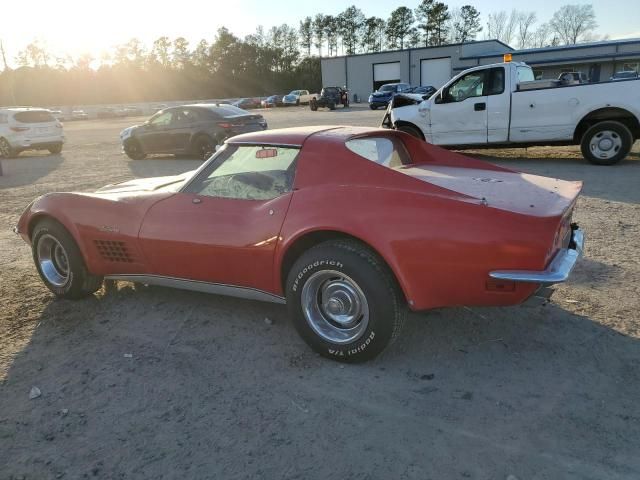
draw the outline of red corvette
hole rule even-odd
[[[547,293],[546,285],[565,281],[582,251],[583,235],[570,218],[582,184],[520,173],[437,148],[398,131],[345,127],[309,127],[250,133],[232,138],[197,171],[178,176],[136,180],[108,186],[93,193],[51,193],[36,199],[21,216],[16,231],[31,245],[37,270],[48,288],[59,297],[76,298],[95,293],[106,279],[125,280],[286,303],[296,328],[309,345],[323,355],[348,362],[373,358],[398,335],[408,308],[415,311],[448,306],[499,306],[519,304],[533,296]]]

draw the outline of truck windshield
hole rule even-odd
[[[536,80],[533,71],[530,67],[517,67],[517,77],[518,83],[532,81]]]

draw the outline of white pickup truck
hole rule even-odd
[[[417,95],[405,94],[395,97],[388,108],[383,125],[409,133],[430,143],[453,148],[512,147],[542,145],[580,145],[584,157],[594,164],[612,165],[626,157],[636,139],[640,138],[640,78],[614,82],[589,83],[563,82],[559,80],[547,80],[535,81],[531,67],[519,62],[509,62],[471,68],[460,73],[427,99]]]
[[[311,93],[307,90],[294,90],[283,97],[282,103],[285,105],[292,105],[309,104],[312,99],[316,99],[320,96],[316,93]]]

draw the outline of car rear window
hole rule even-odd
[[[399,167],[403,165],[411,163],[410,158],[403,144],[398,140],[385,137],[367,137],[363,138],[357,138],[346,141],[347,148],[358,155],[376,163],[390,168]]]
[[[242,109],[232,105],[223,105],[219,106],[213,107],[210,109],[222,117],[227,117],[247,114],[248,112]]]
[[[19,112],[14,115],[14,119],[19,122],[24,123],[36,123],[53,122],[56,120],[53,116],[49,111],[41,110],[32,110],[28,111]]]

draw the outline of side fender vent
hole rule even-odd
[[[129,251],[125,242],[119,241],[95,240],[94,242],[99,253],[104,260],[114,262],[132,263],[133,259]]]

